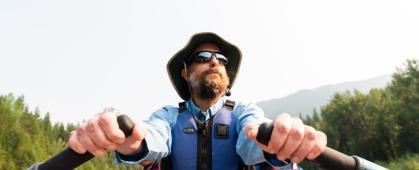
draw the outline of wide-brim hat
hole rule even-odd
[[[228,59],[228,63],[225,67],[228,75],[230,79],[230,84],[228,88],[230,89],[233,85],[239,70],[241,61],[241,53],[240,49],[236,46],[230,43],[214,33],[208,32],[201,32],[193,35],[190,39],[186,46],[174,55],[169,61],[167,65],[167,70],[170,79],[173,85],[180,97],[184,100],[188,100],[191,96],[189,89],[188,84],[183,78],[180,71],[184,68],[184,63],[187,64],[192,54],[196,48],[200,45],[204,43],[214,43]]]

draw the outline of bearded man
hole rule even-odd
[[[147,169],[170,169],[183,170],[196,169],[200,170],[211,169],[233,170],[254,168],[254,165],[268,164],[274,166],[282,166],[281,169],[295,168],[295,164],[305,159],[314,159],[323,152],[326,146],[326,136],[323,132],[317,131],[312,127],[303,124],[299,118],[293,118],[288,114],[281,114],[273,120],[264,117],[264,111],[254,104],[250,104],[229,100],[230,91],[238,74],[242,56],[239,48],[213,33],[206,32],[193,35],[187,45],[172,57],[167,66],[167,70],[171,81],[177,92],[184,101],[177,106],[165,106],[151,114],[150,118],[142,122],[136,123],[131,136],[126,138],[117,123],[117,114],[113,112],[106,112],[97,114],[86,123],[78,127],[72,134],[68,143],[69,147],[80,154],[89,152],[96,156],[100,156],[110,151],[116,151],[116,158],[119,163],[130,164],[142,164]],[[256,140],[258,126],[263,123],[272,121],[274,126],[270,141],[267,146],[260,144]],[[266,155],[275,155],[270,157]]]

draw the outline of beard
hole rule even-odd
[[[209,70],[202,73],[201,76],[195,75],[191,75],[189,81],[190,79],[191,90],[195,92],[197,92],[197,94],[200,98],[204,100],[213,99],[217,97],[219,95],[226,93],[229,85],[229,78],[225,72],[223,73],[217,72],[219,71],[213,71]]]

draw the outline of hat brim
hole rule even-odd
[[[236,46],[228,42],[219,36],[213,33],[209,32],[204,32],[193,35],[185,47],[175,54],[169,61],[167,65],[167,70],[170,79],[172,83],[180,97],[184,100],[188,100],[191,96],[188,86],[187,82],[183,78],[180,71],[184,68],[183,63],[187,63],[190,57],[196,48],[200,45],[208,42],[213,43],[218,46],[223,54],[227,57],[229,62],[226,66],[226,70],[230,80],[229,90],[233,85],[239,70],[241,61],[241,53],[240,49]]]

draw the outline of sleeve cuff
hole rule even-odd
[[[284,161],[282,160],[278,160],[276,157],[276,155],[268,153],[264,151],[263,152],[264,158],[265,158],[267,163],[271,166],[277,169],[286,170],[293,170],[297,169],[298,170],[302,170],[302,168],[298,167],[297,164],[292,162],[288,159]]]
[[[125,155],[120,153],[116,151],[115,152],[116,161],[119,165],[120,163],[131,164],[138,164],[145,159],[146,156],[149,152],[147,144],[145,140],[143,140],[141,144],[142,148],[141,152],[138,153],[133,155]]]

